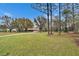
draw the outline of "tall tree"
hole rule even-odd
[[[12,18],[6,15],[5,15],[1,17],[4,22],[4,23],[9,30],[10,28],[10,33],[12,28],[11,24]]]
[[[75,12],[74,14],[75,11],[74,5],[75,7],[75,5],[76,4],[72,3],[72,24],[73,22],[72,27],[73,32],[75,30],[75,26],[74,22],[75,18]]]
[[[67,26],[69,14],[71,14],[71,11],[69,9],[69,4],[67,2],[65,5],[65,9],[63,10],[63,14],[65,18],[65,32],[68,32],[68,26],[67,28],[68,24]]]
[[[59,34],[61,34],[61,3],[59,3]]]

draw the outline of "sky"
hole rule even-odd
[[[36,17],[40,15],[42,15],[44,14],[36,10],[31,7],[31,3],[0,3],[0,16],[5,15],[7,15],[13,18],[17,18],[22,17],[28,18],[32,20]]]
[[[31,7],[31,3],[0,3],[0,16],[6,15],[11,17],[14,18],[22,18],[23,17],[28,18],[33,21],[35,17],[36,18],[38,16],[42,15],[47,16],[45,14],[39,11],[34,9]],[[58,15],[58,11],[53,11],[54,16],[55,15]],[[57,3],[57,5],[58,5],[58,4]],[[79,10],[78,9],[78,11],[79,11]]]

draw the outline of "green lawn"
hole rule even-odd
[[[76,44],[74,40],[74,38],[67,34],[62,33],[62,35],[60,36],[57,34],[56,33],[50,37],[47,36],[47,33],[35,33],[33,34],[26,34],[13,36],[8,37],[10,36],[6,37],[0,37],[0,55],[10,55],[14,56],[19,55],[24,56],[25,55],[26,56],[31,55],[31,56],[35,55],[35,56],[39,55],[40,56],[44,55],[49,56],[55,56],[53,55],[57,56],[59,55],[59,56],[63,55],[61,56],[66,55],[70,56],[73,55],[79,55],[79,48]]]

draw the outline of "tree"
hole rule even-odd
[[[61,3],[59,3],[59,34],[61,34]]]
[[[69,4],[67,2],[65,6],[66,9],[63,10],[63,14],[65,18],[65,32],[68,32],[68,28],[66,27],[69,25],[67,25],[69,14],[71,14],[71,12],[68,8]]]
[[[73,20],[74,28],[74,32],[77,33],[79,29],[79,23],[78,25],[79,21],[79,3],[76,3],[72,4],[74,16],[73,14]]]
[[[72,18],[73,24],[73,28],[72,28],[74,32],[75,27],[74,20],[75,20],[75,16],[74,11],[75,13],[74,9],[75,10],[74,6],[75,6],[73,2],[72,5]]]
[[[12,18],[6,15],[2,16],[1,19],[5,22],[3,22],[5,26],[6,24],[6,28],[10,29],[10,33],[12,28],[11,24]]]
[[[18,29],[19,32],[24,31],[24,28],[26,32],[28,28],[32,28],[33,27],[33,23],[30,19],[26,18],[16,18],[12,23],[12,25],[13,27]]]
[[[44,32],[46,30],[45,25],[47,21],[45,17],[41,16],[36,17],[38,18],[34,18],[35,25],[36,24],[39,28],[40,32],[43,31],[44,28]]]

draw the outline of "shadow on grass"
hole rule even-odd
[[[6,53],[2,56],[9,56],[10,54],[11,53]]]

